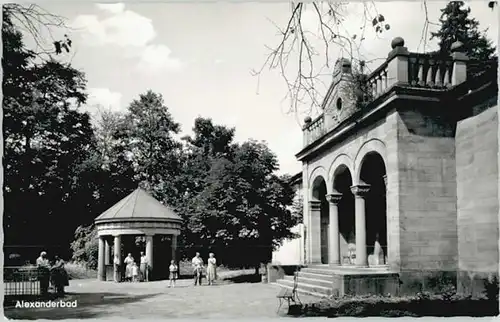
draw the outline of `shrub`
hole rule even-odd
[[[72,260],[77,263],[83,265],[87,268],[93,270],[97,269],[98,253],[98,247],[97,232],[94,226],[92,225],[86,227],[80,226],[76,229],[75,234],[75,240],[71,244],[71,248],[73,252]]]
[[[499,281],[497,277],[498,276],[491,276],[486,280],[484,282],[484,289],[485,287],[484,293],[485,297],[489,300],[494,300],[498,301],[499,297]]]
[[[80,279],[97,278],[97,271],[88,268],[84,265],[78,263],[70,262],[65,264],[65,268],[68,275],[70,279]]]
[[[491,316],[498,315],[498,302],[489,300],[477,299],[456,295],[453,289],[449,288],[447,291],[443,290],[442,294],[433,294],[426,292],[419,293],[417,296],[393,297],[375,296],[345,296],[339,299],[333,300],[325,300],[312,304],[301,306],[300,310],[296,308],[288,313],[291,315],[340,317],[338,316],[353,316],[357,317],[376,316],[388,317],[403,316]]]

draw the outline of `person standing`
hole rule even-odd
[[[140,267],[141,281],[149,281],[148,267],[147,258],[143,251],[142,253],[141,251],[140,263]]]
[[[195,287],[197,285],[201,286],[202,274],[203,265],[203,261],[201,257],[199,252],[197,252],[195,256],[192,260],[193,271],[194,275],[194,283]]]
[[[118,283],[122,281],[121,280],[122,275],[121,274],[120,259],[118,255],[115,255],[114,258],[114,281]]]
[[[178,267],[175,262],[175,260],[171,260],[171,263],[169,267],[170,276],[169,274],[170,283],[169,287],[173,288],[175,287],[175,283],[178,277]]]
[[[67,273],[65,269],[65,264],[63,260],[56,255],[54,259],[54,264],[52,268],[52,282],[55,288],[58,295],[64,295],[65,291],[65,286],[69,286],[69,279]]]
[[[132,281],[134,282],[138,282],[139,280],[139,268],[135,262],[132,265]]]
[[[48,291],[50,282],[50,264],[48,259],[47,258],[47,253],[43,250],[38,258],[37,257],[36,264],[39,276],[40,286],[40,291],[42,296],[48,295]]]
[[[207,262],[207,270],[206,275],[208,283],[208,285],[213,285],[213,284],[217,277],[216,272],[216,259],[214,255],[214,253],[210,253]]]
[[[132,273],[132,267],[134,262],[134,258],[132,256],[130,252],[126,258],[125,257],[124,264],[126,265],[125,274],[127,281],[132,281],[133,276]]]

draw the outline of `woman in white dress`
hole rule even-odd
[[[213,285],[213,283],[216,279],[217,278],[216,269],[216,259],[213,253],[210,253],[207,262],[207,270],[206,272],[208,285]]]
[[[125,274],[126,278],[128,281],[132,281],[133,276],[132,267],[134,262],[134,258],[132,256],[130,252],[126,258],[125,257],[124,263],[126,266]]]

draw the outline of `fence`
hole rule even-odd
[[[11,266],[9,267],[4,267],[4,284],[5,296],[36,295],[41,295],[40,288],[39,273],[36,267],[15,267]]]

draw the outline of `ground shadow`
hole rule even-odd
[[[157,296],[160,294],[135,295],[135,296],[117,293],[68,293],[62,298],[52,299],[56,302],[60,301],[69,302],[77,301],[77,307],[65,308],[58,307],[52,308],[16,308],[17,300],[11,297],[4,299],[4,316],[10,319],[22,319],[26,320],[45,319],[56,320],[77,318],[81,319],[90,318],[98,318],[107,314],[107,308],[140,301]],[[23,301],[30,301],[26,297]],[[23,300],[19,297],[19,301]]]
[[[261,283],[262,279],[261,275],[257,275],[253,273],[254,274],[249,274],[241,275],[233,277],[224,278],[223,281],[231,283]]]

